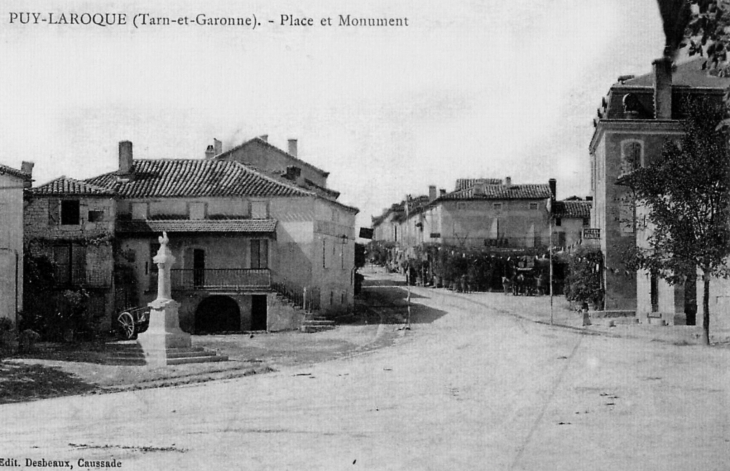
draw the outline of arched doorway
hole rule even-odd
[[[228,331],[241,331],[241,322],[239,306],[232,298],[225,296],[211,296],[201,301],[196,310],[195,317],[195,333],[204,333]]]

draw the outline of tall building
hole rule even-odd
[[[695,310],[695,285],[691,282],[684,286],[671,286],[651,273],[628,271],[624,264],[625,254],[638,244],[645,244],[645,236],[637,237],[636,210],[630,189],[621,183],[621,177],[638,167],[648,166],[661,155],[665,143],[670,140],[678,141],[683,135],[680,120],[685,117],[685,103],[700,97],[721,102],[730,83],[730,79],[711,76],[704,69],[704,57],[674,66],[667,58],[654,61],[652,73],[637,77],[623,76],[613,85],[603,100],[594,123],[595,129],[590,145],[592,210],[590,227],[600,229],[600,247],[604,257],[602,271],[605,290],[605,310],[635,311],[639,317],[657,317],[668,323],[673,323],[675,314]]]

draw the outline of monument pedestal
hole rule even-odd
[[[160,249],[152,261],[159,266],[158,283],[158,298],[147,305],[151,308],[149,316],[149,325],[147,331],[138,335],[137,341],[143,351],[146,364],[151,367],[156,367],[177,364],[217,361],[226,361],[227,357],[218,355],[214,352],[209,352],[201,348],[193,348],[190,335],[181,330],[179,326],[178,309],[180,304],[171,299],[170,269],[176,260],[167,245],[169,240],[164,232],[163,236],[159,238]]]
[[[173,300],[163,300],[157,299],[149,304],[151,310],[149,316],[149,327],[145,332],[138,335],[138,341],[144,352],[148,366],[164,366],[168,364],[168,358],[171,358],[172,349],[189,349],[192,345],[190,335],[179,329],[178,309],[180,304]]]

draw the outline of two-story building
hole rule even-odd
[[[216,148],[201,159],[134,159],[131,141],[119,143],[119,164],[117,170],[81,181],[63,177],[33,189],[26,210],[26,238],[32,248],[55,262],[58,280],[68,286],[80,286],[104,296],[101,305],[110,322],[121,309],[145,305],[156,296],[157,269],[152,260],[158,248],[158,235],[167,231],[171,249],[177,260],[171,274],[173,295],[180,303],[180,325],[188,331],[203,332],[294,329],[300,327],[305,311],[292,308],[291,303],[315,308],[326,314],[351,310],[354,302],[354,257],[356,208],[337,202],[338,193],[326,188],[326,172],[317,169],[318,175],[300,181],[302,162],[295,157],[282,161],[285,165],[261,171],[232,158],[212,158]],[[283,154],[257,137],[247,149],[258,149],[262,142],[271,153]]]
[[[389,243],[397,243],[400,239],[400,224],[404,216],[404,208],[405,202],[392,204],[389,208],[384,209],[380,216],[372,218],[371,225],[373,229],[373,240]]]
[[[117,210],[116,236],[118,243],[117,258],[131,264],[136,279],[134,297],[143,305],[154,297],[157,274],[152,260],[157,248],[157,237],[163,230],[168,233],[178,263],[172,269],[172,294],[181,302],[180,319],[182,326],[194,331],[282,330],[299,327],[301,315],[286,309],[273,292],[299,293],[326,313],[351,310],[353,304],[354,288],[354,227],[357,210],[301,186],[289,179],[296,171],[275,178],[232,159],[133,159],[131,142],[121,142],[118,170],[85,181],[113,192]]]
[[[25,188],[31,186],[31,175],[33,164],[28,162],[23,162],[20,170],[0,164],[0,222],[0,279],[0,318],[9,319],[13,324],[17,324],[18,314],[23,308],[23,193]]]
[[[112,326],[111,320],[114,310],[114,267],[113,246],[116,208],[113,192],[105,188],[63,176],[26,192],[26,203],[24,211],[24,236],[27,250],[31,256],[44,256],[54,263],[56,288],[58,292],[68,289],[83,289],[88,293],[87,314],[101,331],[108,331]],[[41,306],[28,306],[29,309],[41,310]]]
[[[549,246],[549,203],[554,194],[554,179],[548,184],[513,184],[509,176],[504,183],[495,184],[485,179],[475,181],[470,185],[463,185],[464,180],[460,180],[463,187],[452,192],[436,195],[434,186],[430,190],[430,201],[421,215],[423,243],[427,243],[468,248],[485,247],[497,247],[523,249]]]
[[[590,221],[592,201],[584,201],[580,197],[574,196],[561,201],[556,201],[552,204],[551,211],[553,219],[552,226],[552,245],[560,250],[566,250],[571,251],[583,243],[583,235],[584,229],[590,227]]]

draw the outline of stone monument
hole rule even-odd
[[[151,308],[149,316],[149,327],[145,332],[138,335],[138,343],[142,347],[148,366],[164,366],[168,364],[168,357],[171,349],[189,349],[191,345],[190,335],[181,330],[179,326],[178,309],[180,304],[173,300],[171,296],[171,268],[176,259],[172,254],[168,246],[169,240],[165,231],[159,239],[160,247],[153,261],[158,267],[158,289],[157,298],[147,305]]]

